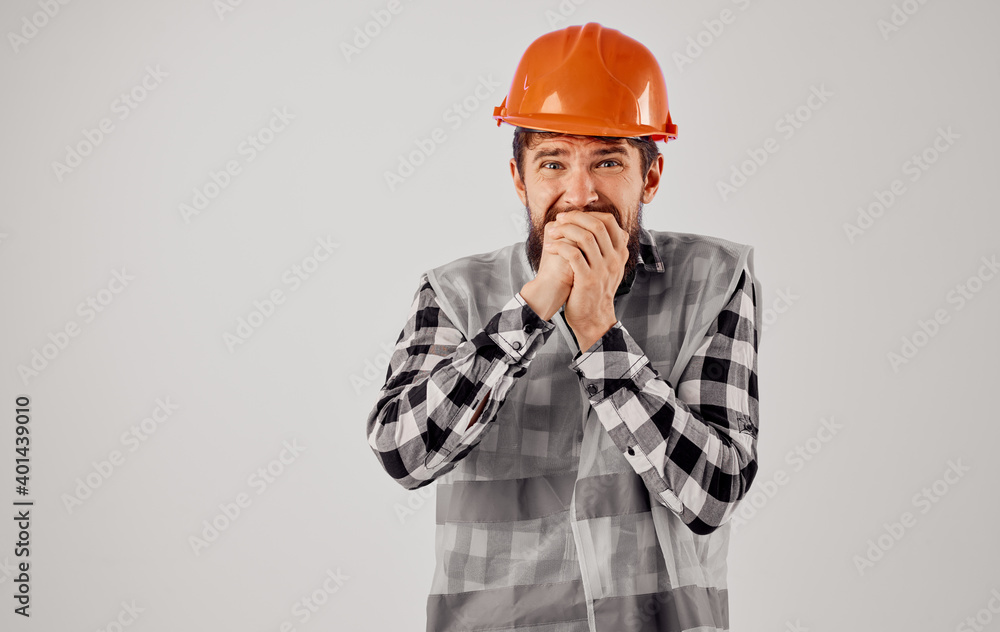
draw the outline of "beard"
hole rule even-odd
[[[544,227],[549,221],[553,221],[558,213],[567,210],[581,210],[585,212],[607,212],[612,214],[621,228],[629,233],[628,246],[629,256],[624,267],[622,281],[626,280],[638,264],[640,246],[639,237],[642,224],[642,211],[643,205],[640,200],[633,225],[629,227],[623,226],[621,213],[614,204],[609,203],[589,205],[583,208],[558,209],[554,208],[548,208],[541,226],[535,226],[532,220],[530,207],[525,207],[527,219],[528,235],[526,242],[526,255],[533,271],[537,276],[544,243]]]

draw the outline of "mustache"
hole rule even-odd
[[[560,213],[570,211],[597,212],[609,213],[612,214],[619,226],[624,229],[625,228],[622,224],[622,216],[620,211],[613,203],[607,202],[599,202],[597,203],[589,204],[584,207],[552,208],[548,209],[543,225],[555,220],[556,216]]]

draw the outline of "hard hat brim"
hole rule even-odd
[[[518,116],[494,115],[498,125],[502,122],[517,126],[534,130],[585,136],[599,136],[629,138],[650,136],[654,140],[664,141],[676,139],[677,135],[676,125],[670,125],[667,130],[646,125],[616,126],[610,121],[605,124],[599,124],[588,118],[565,115],[546,114],[533,116],[527,115]]]

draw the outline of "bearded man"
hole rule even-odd
[[[427,603],[427,630],[530,630],[534,632],[628,632],[729,630],[727,567],[730,519],[750,488],[757,470],[759,283],[753,273],[753,247],[710,236],[645,229],[641,209],[657,194],[664,162],[655,142],[675,139],[662,72],[648,48],[619,32],[591,23],[545,34],[526,50],[495,119],[515,126],[510,172],[530,226],[527,240],[486,253],[467,256],[424,272],[367,426],[369,445],[387,473],[408,490],[436,482],[436,567]]]

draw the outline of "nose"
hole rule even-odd
[[[570,206],[581,209],[590,204],[597,202],[599,198],[594,186],[594,180],[591,173],[588,169],[574,169],[565,178],[565,190],[563,194],[563,198]]]

